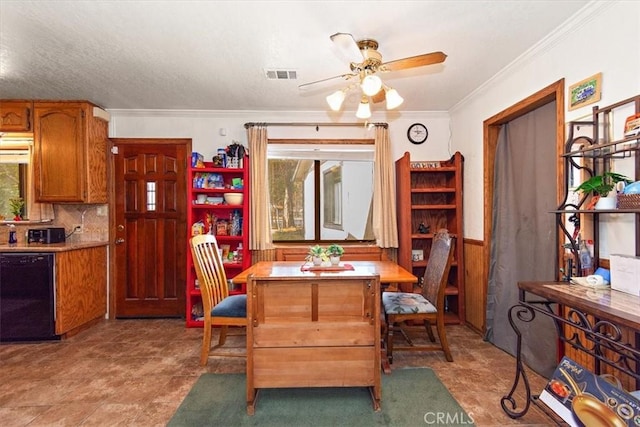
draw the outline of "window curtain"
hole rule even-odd
[[[53,205],[48,203],[37,203],[35,200],[35,180],[33,170],[34,159],[33,156],[33,150],[31,146],[29,148],[29,164],[27,170],[27,193],[26,197],[27,201],[27,212],[28,220],[33,221],[46,221],[54,219],[54,212]]]
[[[247,128],[247,132],[250,160],[250,226],[249,249],[258,251],[274,249],[271,236],[271,218],[269,196],[267,150],[268,146],[267,125],[254,125]]]
[[[375,129],[374,179],[373,210],[373,231],[378,246],[382,248],[398,248],[398,243],[396,205],[395,165],[391,152],[391,148],[387,126],[386,124],[376,124]]]

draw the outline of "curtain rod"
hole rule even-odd
[[[294,122],[286,123],[258,123],[251,122],[243,124],[246,129],[251,127],[258,126],[282,126],[284,127],[289,126],[293,127],[298,126],[312,126],[317,128],[322,127],[356,127],[377,126],[381,126],[385,128],[389,128],[387,123],[376,123],[372,122],[366,123],[336,123],[332,122],[326,123],[318,123],[306,122],[292,123]]]

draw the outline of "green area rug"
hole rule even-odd
[[[440,381],[431,369],[426,368],[396,369],[389,375],[382,375],[382,411],[374,412],[369,390],[365,388],[306,388],[264,389],[260,391],[254,416],[246,414],[246,378],[244,374],[203,374],[183,401],[170,421],[168,426],[222,426],[226,427],[245,426],[319,426],[472,426],[473,422]]]

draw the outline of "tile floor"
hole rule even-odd
[[[0,423],[3,427],[16,426],[162,426],[166,424],[200,374],[206,372],[244,372],[245,358],[212,357],[206,367],[199,366],[201,330],[185,328],[184,321],[177,319],[105,321],[75,336],[60,342],[0,345]],[[483,341],[479,335],[463,326],[449,326],[448,331],[454,362],[449,363],[438,353],[400,352],[395,354],[393,367],[427,366],[432,368],[465,410],[473,417],[477,426],[501,426],[508,425],[531,426],[553,425],[534,405],[522,419],[512,420],[503,413],[499,400],[511,387],[515,366],[513,357]],[[543,388],[544,379],[532,373],[530,378],[536,393]],[[230,338],[227,344],[242,346],[243,337]]]

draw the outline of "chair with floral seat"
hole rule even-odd
[[[394,331],[400,331],[408,341],[409,345],[395,347],[395,350],[430,351],[443,351],[448,362],[453,361],[447,340],[444,322],[445,291],[453,256],[453,239],[446,229],[440,229],[434,236],[424,277],[421,293],[389,292],[383,292],[382,299],[385,318],[387,326],[384,331],[387,356],[389,363],[393,363],[394,339]],[[433,344],[426,346],[416,346],[401,327],[408,321],[418,321],[423,323],[429,339]],[[435,337],[432,330],[432,324],[436,325],[439,340],[439,344],[435,344]]]
[[[229,295],[228,282],[215,236],[211,235],[196,235],[190,239],[191,250],[202,299],[204,315],[203,337],[200,362],[202,366],[207,364],[211,348],[212,326],[220,326],[220,335],[216,348],[223,346],[227,339],[228,326],[246,326],[246,294],[236,295]],[[230,356],[239,356],[246,357],[246,352],[239,354],[231,352],[219,355]]]

